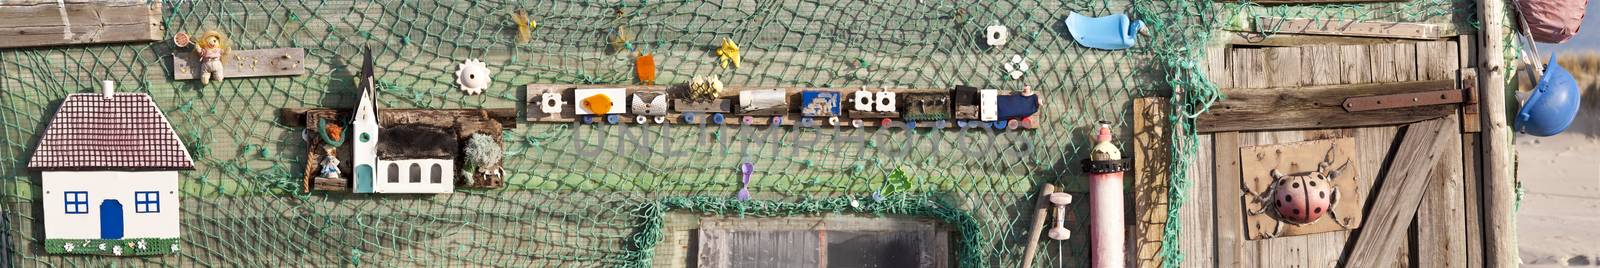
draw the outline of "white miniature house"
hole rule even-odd
[[[454,191],[456,138],[451,130],[419,125],[405,124],[383,127],[379,124],[377,94],[372,76],[370,57],[363,70],[363,79],[359,88],[361,92],[352,120],[352,132],[355,139],[352,150],[354,172],[353,183],[353,193],[449,193]]]
[[[50,253],[115,255],[121,256],[167,254],[178,250],[180,226],[179,170],[192,170],[194,166],[192,158],[163,113],[150,96],[140,93],[113,93],[109,81],[104,94],[83,93],[67,95],[48,125],[27,166],[41,172],[41,200],[44,219],[45,250]]]

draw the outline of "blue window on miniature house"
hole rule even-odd
[[[70,214],[88,214],[88,193],[85,191],[68,191],[64,192],[65,196],[65,213]]]
[[[160,213],[159,196],[159,192],[151,191],[142,191],[140,192],[135,192],[135,209],[136,213]]]

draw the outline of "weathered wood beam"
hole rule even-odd
[[[1229,44],[1243,46],[1282,47],[1293,47],[1335,45],[1361,45],[1384,44],[1393,44],[1413,41],[1409,40],[1388,38],[1342,36],[1277,33],[1268,34],[1241,31],[1228,33]]]
[[[1317,4],[1340,3],[1367,3],[1392,2],[1409,1],[1407,0],[1218,0],[1218,2],[1247,2],[1261,4]]]
[[[1409,23],[1389,22],[1375,22],[1344,20],[1300,18],[1256,17],[1253,22],[1242,29],[1233,29],[1238,31],[1340,36],[1391,38],[1423,40],[1434,40],[1456,35],[1457,29],[1451,24]]]
[[[1442,90],[1456,88],[1452,80],[1434,80],[1430,81],[1382,83],[1351,85],[1255,89],[1222,89],[1225,98],[1216,102],[1209,111],[1197,118],[1197,128],[1201,132],[1286,130],[1299,129],[1351,127],[1405,124],[1454,114],[1458,105],[1451,104],[1356,112],[1346,112],[1342,105],[1347,97],[1357,97]]]
[[[1507,76],[1504,65],[1505,37],[1509,37],[1505,5],[1507,1],[1493,0],[1478,0],[1477,4],[1482,33],[1478,42],[1479,47],[1476,66],[1478,70],[1480,111],[1482,115],[1482,171],[1485,213],[1485,266],[1494,268],[1517,267],[1518,250],[1517,246],[1514,205],[1516,201],[1515,171],[1511,168],[1514,162],[1511,156],[1511,133],[1506,109],[1508,96],[1504,81]]]
[[[387,113],[426,113],[449,114],[460,117],[471,116],[477,116],[485,113],[505,128],[515,128],[517,125],[517,114],[515,108],[496,108],[492,109],[383,109],[379,111],[380,115]],[[308,113],[331,112],[347,111],[349,109],[305,108],[281,108],[279,110],[281,123],[287,126],[294,127],[305,127],[305,115]]]
[[[269,49],[234,50],[222,58],[223,70],[226,79],[254,77],[303,75],[305,71],[304,61],[305,57],[305,48],[271,48]],[[179,52],[173,54],[173,80],[188,80],[195,79],[202,72],[197,53],[187,52]]]
[[[1346,267],[1386,267],[1394,263],[1396,256],[1391,252],[1394,248],[1403,246],[1409,236],[1407,233],[1432,181],[1448,175],[1438,173],[1447,171],[1436,168],[1445,156],[1445,151],[1452,150],[1460,143],[1457,118],[1452,116],[1412,124],[1408,126],[1383,180],[1377,188],[1362,228],[1349,255]]]
[[[0,41],[0,48],[29,47],[80,44],[131,42],[163,40],[164,34],[160,24],[162,14],[160,1],[130,0],[97,1],[81,0],[55,1],[36,0],[0,1]]]
[[[1133,142],[1134,162],[1134,210],[1135,219],[1132,229],[1135,234],[1133,249],[1135,265],[1132,267],[1149,268],[1161,267],[1162,260],[1158,254],[1162,248],[1163,235],[1170,218],[1168,213],[1170,184],[1169,180],[1171,159],[1170,155],[1171,139],[1167,126],[1167,98],[1152,97],[1135,99],[1133,104],[1134,112],[1134,138]]]

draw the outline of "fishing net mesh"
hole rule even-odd
[[[1218,93],[1201,71],[1206,46],[1226,37],[1221,31],[1257,15],[1370,21],[1436,22],[1473,14],[1468,0],[1427,0],[1369,4],[1268,6],[1181,0],[1085,1],[799,1],[474,1],[470,2],[208,1],[159,3],[167,34],[216,30],[226,33],[234,49],[297,47],[307,50],[304,76],[230,79],[205,86],[171,79],[171,42],[85,45],[0,50],[0,157],[5,189],[4,260],[13,266],[134,264],[164,266],[380,265],[385,266],[653,266],[670,212],[737,217],[813,216],[834,213],[919,216],[938,220],[954,231],[954,262],[963,266],[1018,267],[1037,186],[1048,181],[1080,195],[1087,187],[1077,162],[1087,157],[1092,127],[1105,120],[1115,129],[1131,128],[1129,101],[1144,96],[1171,96],[1171,203],[1161,259],[1172,268],[1183,257],[1176,247],[1189,163],[1198,148],[1189,116],[1203,112]],[[1028,131],[867,129],[539,124],[523,122],[503,136],[508,177],[504,188],[433,195],[372,195],[300,191],[307,153],[302,129],[279,120],[279,108],[353,107],[357,96],[353,77],[367,48],[375,57],[381,104],[390,108],[524,108],[521,89],[524,84],[633,84],[633,53],[655,53],[659,84],[681,84],[696,75],[718,75],[729,86],[949,88],[959,84],[1016,91],[1027,85],[1042,95],[1041,127]],[[39,173],[24,168],[40,133],[66,94],[97,91],[101,80],[118,81],[118,91],[147,93],[155,98],[195,158],[197,170],[182,172],[181,251],[172,255],[138,258],[45,254]],[[1094,50],[1073,43],[1062,21],[1071,11],[1093,16],[1124,12],[1147,23],[1137,46],[1123,51]],[[1089,263],[1087,235],[1043,245],[1035,265],[1081,267]],[[458,62],[479,57],[493,69],[493,87],[482,95],[463,95],[453,83]],[[724,37],[741,45],[743,62],[739,69],[719,69],[714,51]],[[985,46],[981,31],[995,24],[1009,26],[1013,37],[1002,47]],[[512,14],[520,10],[538,22],[528,42],[519,42]],[[749,202],[732,198],[741,185],[735,165],[753,163]],[[1086,235],[1087,208],[1080,201],[1069,209],[1069,228]],[[1003,64],[1017,54],[1030,65],[1021,79],[1010,79]],[[1115,138],[1127,149],[1132,134],[1124,130]]]

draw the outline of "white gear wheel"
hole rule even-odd
[[[457,77],[456,83],[458,84],[460,90],[470,95],[475,95],[482,94],[484,90],[488,88],[491,83],[490,72],[491,72],[483,62],[477,59],[470,59],[458,65],[458,69],[455,73]]]

